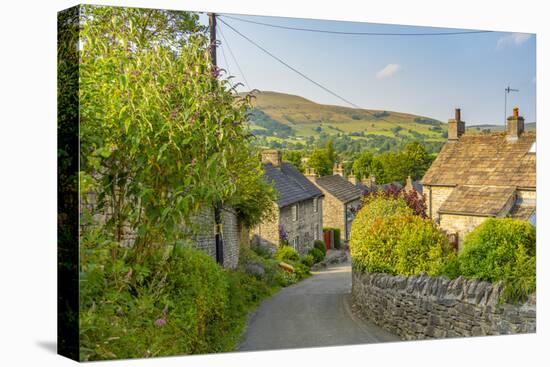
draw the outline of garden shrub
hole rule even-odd
[[[402,198],[392,198],[374,197],[367,201],[365,206],[359,211],[352,225],[350,247],[354,266],[358,271],[381,272],[393,274],[412,275],[424,272],[430,275],[439,275],[448,261],[453,258],[453,252],[444,233],[437,227],[433,221],[415,215]]]
[[[320,240],[315,240],[314,243],[314,248],[316,248],[320,250],[325,256],[327,252],[325,242]]]
[[[133,266],[122,260],[113,261],[105,260],[100,267],[97,262],[90,262],[82,267],[81,287],[84,291],[81,301],[80,335],[81,341],[81,356],[83,360],[145,357],[212,352],[231,349],[230,334],[235,330],[225,327],[230,320],[228,311],[230,307],[229,287],[226,275],[211,257],[199,251],[184,247],[176,250],[164,262],[160,256],[145,266]],[[89,283],[89,279],[100,279],[104,287],[98,288]]]
[[[278,260],[283,261],[299,261],[300,259],[299,255],[296,250],[292,247],[288,246],[281,246],[276,252],[274,257]]]
[[[312,254],[307,254],[303,256],[302,256],[300,261],[302,261],[300,262],[308,267],[310,267],[315,263],[315,259]]]
[[[405,215],[411,215],[412,211],[407,205],[403,199],[397,198],[387,198],[375,196],[371,196],[366,198],[363,206],[357,213],[352,223],[349,243],[351,255],[355,265],[355,259],[365,259],[357,263],[358,267],[362,262],[366,261],[372,264],[376,263],[380,264],[384,260],[391,262],[390,254],[386,248],[383,238],[379,238],[377,243],[383,247],[376,251],[376,237],[372,230],[379,228],[381,224],[379,222],[377,228],[372,228],[375,223],[381,221],[385,218],[394,216]],[[367,252],[366,242],[369,241],[371,251]],[[384,272],[387,267],[383,267],[377,271]],[[380,260],[373,259],[372,256],[379,256]],[[384,232],[383,235],[388,234]]]
[[[529,222],[508,218],[491,218],[486,220],[479,226],[466,236],[463,244],[463,248],[458,257],[460,274],[471,278],[475,278],[491,282],[503,281],[505,285],[503,296],[506,300],[515,301],[521,300],[534,291],[536,283],[535,281],[536,229]]]
[[[317,248],[313,248],[307,253],[312,256],[313,256],[315,264],[320,262],[323,261],[325,256],[323,252]]]

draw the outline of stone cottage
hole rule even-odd
[[[494,217],[511,217],[528,220],[534,223],[536,190],[536,164],[535,133],[524,132],[524,119],[519,114],[519,110],[514,107],[513,116],[508,117],[505,133],[465,135],[465,123],[461,120],[460,109],[455,110],[455,118],[448,121],[448,140],[422,180],[423,192],[426,196],[428,213],[448,234],[455,237],[459,247],[466,235],[487,218]]]
[[[322,239],[323,215],[323,200],[324,196],[321,190],[310,181],[290,163],[282,162],[281,152],[277,150],[264,150],[262,154],[262,161],[264,168],[265,179],[274,186],[278,195],[276,202],[275,218],[271,221],[262,223],[250,231],[252,244],[267,246],[273,249],[279,245],[280,231],[285,233],[289,243],[302,255],[313,247],[314,240]]]
[[[351,223],[357,210],[361,204],[361,200],[363,196],[363,190],[350,182],[343,177],[343,170],[341,164],[336,164],[333,170],[333,175],[320,177],[316,177],[314,170],[310,168],[306,172],[306,177],[318,187],[324,195],[323,222],[323,226],[328,227],[339,228],[344,241],[349,240],[349,235],[351,227]]]

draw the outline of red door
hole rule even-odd
[[[325,245],[327,250],[331,248],[331,241],[332,237],[331,235],[333,231],[329,230],[323,232],[324,234],[324,239]]]

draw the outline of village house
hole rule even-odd
[[[426,196],[428,215],[440,225],[449,235],[454,236],[458,245],[462,243],[465,235],[489,217],[510,217],[528,220],[534,224],[535,220],[536,176],[536,134],[524,131],[524,119],[519,114],[518,108],[514,108],[512,116],[508,117],[505,133],[465,135],[465,124],[461,119],[460,109],[456,109],[455,118],[448,121],[448,140],[435,160],[422,179],[423,191]]]
[[[264,222],[251,230],[252,243],[256,245],[267,246],[274,250],[279,244],[281,235],[286,236],[288,241],[300,254],[304,254],[313,247],[313,241],[322,239],[323,217],[323,192],[309,180],[290,163],[282,162],[281,152],[277,150],[264,150],[262,154],[262,161],[264,169],[265,179],[274,186],[278,195],[276,202],[275,219]]]
[[[361,204],[361,200],[363,196],[363,191],[358,187],[347,180],[343,176],[343,168],[341,164],[335,164],[332,175],[317,177],[313,169],[308,168],[306,172],[306,177],[318,187],[324,195],[323,220],[323,226],[340,229],[341,236],[343,236],[342,240],[348,241],[351,227],[351,223],[357,210]]]

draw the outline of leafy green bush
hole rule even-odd
[[[307,254],[303,256],[302,256],[300,261],[302,261],[300,262],[308,267],[310,267],[315,263],[315,259],[312,254]]]
[[[255,253],[264,258],[267,259],[272,257],[272,255],[268,248],[263,246],[253,246],[252,249]]]
[[[288,246],[281,246],[276,252],[274,256],[276,260],[285,261],[299,261],[300,259],[299,255],[296,250],[292,247]]]
[[[325,256],[327,251],[326,249],[326,246],[324,242],[324,241],[319,240],[315,240],[314,243],[314,248],[316,248],[320,250]]]
[[[350,247],[354,267],[360,271],[383,272],[393,274],[412,275],[424,272],[430,275],[439,275],[448,261],[453,258],[453,252],[444,233],[432,221],[413,214],[411,210],[402,198],[389,198],[375,197],[366,202],[364,206],[358,213],[352,225]]]
[[[224,272],[207,254],[184,247],[175,251],[164,262],[160,256],[145,265],[133,266],[123,261],[104,261],[100,267],[97,262],[87,262],[82,268],[81,288],[82,292],[80,321],[81,355],[83,360],[144,357],[212,352],[231,349],[235,337],[234,330],[226,327],[231,321],[229,316],[230,302],[229,286]],[[179,336],[174,343],[174,335]]]
[[[381,221],[386,218],[403,215],[411,215],[412,211],[403,199],[399,198],[385,198],[377,196],[372,196],[366,198],[362,208],[358,211],[352,223],[349,243],[351,255],[355,265],[355,259],[362,259],[357,265],[367,262],[372,264],[377,263],[379,264],[384,261],[392,261],[389,257],[391,250],[385,243],[383,238],[378,239],[378,245],[374,242],[377,238],[373,234],[373,225]],[[383,272],[389,269],[383,267],[375,271]],[[382,246],[378,251],[374,251],[375,248]],[[366,240],[372,242],[367,246]],[[382,235],[387,235],[386,230]],[[378,252],[378,256],[374,255]]]
[[[505,286],[503,294],[504,300],[519,301],[524,299],[535,290],[536,283],[535,279],[536,233],[535,229],[529,222],[508,218],[492,218],[487,220],[466,236],[463,245],[463,249],[458,257],[460,272],[463,276],[485,280],[491,282],[504,281]]]
[[[314,263],[317,263],[322,262],[325,256],[323,252],[317,248],[313,248],[307,253],[310,255],[314,258]]]

